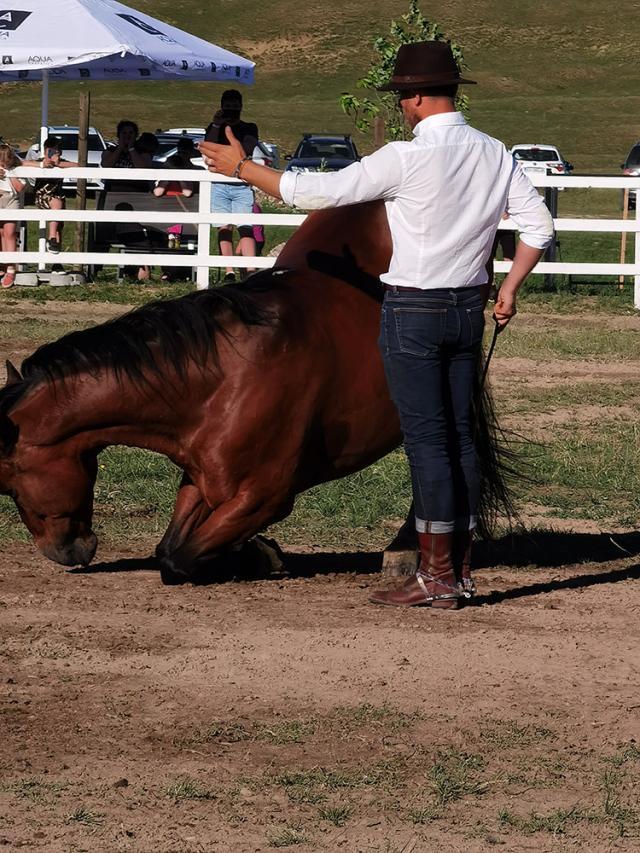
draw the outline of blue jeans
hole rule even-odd
[[[386,292],[382,311],[381,332],[379,342],[390,392],[399,413],[406,453],[410,464],[417,531],[443,533],[476,527],[480,487],[479,467],[474,444],[474,384],[484,328],[484,300],[481,286],[452,289],[435,289],[419,292],[397,289]]]
[[[211,212],[239,213],[251,213],[253,208],[254,198],[253,190],[249,185],[241,184],[227,184],[219,182],[212,183],[211,202]]]

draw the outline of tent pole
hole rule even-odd
[[[48,135],[48,119],[49,97],[49,74],[47,69],[42,70],[41,115],[40,140],[41,154],[43,154],[44,143]]]
[[[48,134],[49,83],[49,74],[47,69],[43,69],[42,76],[41,111],[40,144],[40,157],[45,155],[44,144]],[[43,220],[39,220],[39,235],[38,246],[39,252],[44,253],[46,250],[47,226],[47,222]],[[46,265],[41,262],[38,265],[38,271],[45,271]]]
[[[88,143],[88,131],[90,116],[90,91],[80,92],[79,101],[79,122],[78,145],[78,164],[83,167],[87,166]],[[86,210],[86,191],[87,179],[77,179],[76,204],[77,209]],[[74,247],[76,252],[84,252],[85,244],[85,222],[78,221],[76,225]]]

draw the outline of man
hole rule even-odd
[[[336,206],[384,198],[394,248],[388,272],[381,276],[386,292],[383,304],[380,345],[390,391],[399,413],[411,473],[420,555],[419,568],[399,589],[376,593],[371,600],[378,604],[455,608],[473,588],[469,567],[472,535],[476,526],[480,480],[474,443],[473,384],[481,348],[488,276],[485,268],[501,216],[506,210],[521,232],[512,268],[503,281],[494,310],[494,320],[502,329],[516,313],[516,292],[553,238],[553,222],[539,195],[502,143],[469,127],[454,106],[458,84],[475,82],[462,78],[448,43],[426,42],[401,46],[390,83],[382,90],[398,92],[399,105],[416,138],[410,142],[393,142],[339,173],[282,174],[250,162],[228,131],[230,147],[200,146],[210,169],[239,178],[304,209]]]
[[[243,105],[241,93],[236,90],[226,90],[221,96],[221,107],[215,114],[205,133],[205,141],[225,145],[230,145],[225,132],[227,128],[231,128],[235,137],[241,144],[245,156],[251,157],[258,142],[258,129],[256,124],[244,122],[240,117]],[[255,197],[250,187],[233,183],[214,183],[212,187],[211,212],[240,213],[251,213]],[[240,253],[244,256],[253,257],[257,254],[252,225],[242,225],[238,227]],[[226,225],[218,229],[219,252],[225,256],[233,257],[232,225]],[[235,281],[234,266],[229,265],[226,270],[225,281]]]

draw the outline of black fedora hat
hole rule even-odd
[[[398,51],[392,77],[388,84],[379,87],[378,91],[397,91],[409,89],[426,88],[460,84],[473,84],[477,82],[462,77],[449,44],[445,42],[433,41],[427,41],[401,45]]]

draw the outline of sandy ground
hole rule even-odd
[[[46,850],[261,851],[284,845],[290,831],[300,850],[481,850],[503,843],[508,850],[639,849],[633,822],[622,835],[602,810],[606,756],[617,756],[626,775],[614,796],[636,803],[640,706],[637,657],[640,605],[640,563],[599,534],[559,533],[479,555],[493,565],[478,572],[478,603],[457,613],[375,608],[366,597],[378,583],[379,555],[289,555],[287,572],[277,578],[180,588],[163,588],[151,563],[119,549],[85,572],[68,572],[38,556],[28,544],[11,546],[0,565],[0,681],[2,685],[2,744],[0,752],[0,845]],[[424,823],[413,822],[420,808],[431,808],[438,791],[432,769],[439,756],[477,756],[482,790],[461,795]],[[570,821],[561,834],[523,831],[504,822],[504,815],[552,814],[559,808],[592,811],[593,817]],[[328,808],[351,808],[347,825],[338,828],[321,815]],[[620,534],[617,545],[639,551],[640,537]],[[307,773],[299,785],[281,781],[286,774]],[[187,780],[186,797],[176,794],[175,783]]]
[[[154,542],[141,541],[102,548],[89,570],[70,572],[45,560],[28,543],[9,546],[0,558],[0,847],[55,851],[263,851],[277,848],[372,853],[420,853],[430,851],[640,850],[640,690],[637,653],[640,635],[640,535],[565,521],[553,532],[526,535],[477,550],[479,599],[458,613],[378,608],[366,603],[369,592],[380,584],[380,553],[289,554],[279,575],[196,586],[163,588],[150,555]],[[586,375],[608,381],[603,365],[549,365],[544,382]],[[524,359],[498,360],[503,377],[542,378]],[[637,376],[637,365],[611,365],[618,381]],[[33,345],[16,343],[7,354],[23,357]]]

